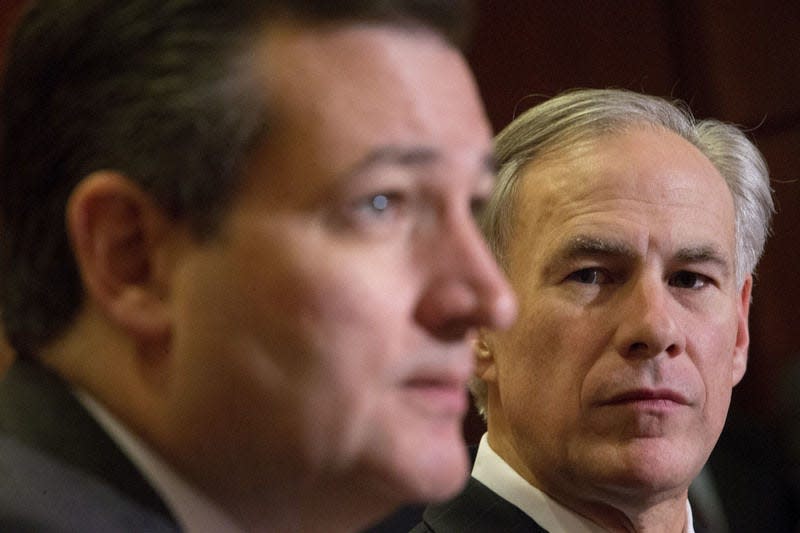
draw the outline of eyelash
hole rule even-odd
[[[677,288],[693,290],[698,290],[707,286],[711,284],[712,282],[711,278],[702,274],[696,272],[686,271],[680,271],[670,276],[670,284],[679,277],[688,275],[693,277],[695,283],[692,284],[692,286],[681,286]],[[702,283],[700,287],[696,287],[695,284],[698,282]]]

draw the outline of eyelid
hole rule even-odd
[[[403,191],[388,189],[377,189],[373,192],[354,194],[348,198],[344,197],[329,204],[325,211],[330,224],[339,231],[354,231],[358,233],[373,233],[387,227],[391,223],[395,222],[401,217],[404,206]]]

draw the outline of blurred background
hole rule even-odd
[[[763,464],[787,473],[797,484],[800,453],[800,254],[796,240],[800,228],[800,2],[773,0],[616,0],[612,1],[578,0],[541,1],[527,0],[480,0],[475,34],[467,57],[474,68],[492,124],[498,131],[519,113],[550,96],[572,87],[619,87],[686,101],[699,118],[713,117],[743,126],[764,154],[770,167],[778,212],[774,220],[774,231],[758,270],[750,321],[751,340],[749,372],[735,391],[731,419],[720,445],[720,456],[729,448],[730,470],[736,471],[747,492],[760,489],[753,482]],[[0,62],[9,30],[24,0],[0,0]],[[475,443],[484,429],[474,412],[464,424],[468,441]],[[748,455],[752,472],[734,462]]]

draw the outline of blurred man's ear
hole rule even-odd
[[[744,375],[746,370],[748,357],[749,339],[749,327],[748,322],[752,285],[752,275],[749,275],[745,280],[739,292],[737,303],[737,331],[736,342],[734,347],[732,371],[732,383],[734,386],[740,382]]]
[[[85,288],[87,300],[95,304],[110,321],[138,342],[150,343],[162,341],[168,338],[170,326],[168,307],[165,268],[162,248],[171,226],[170,221],[152,198],[127,178],[115,172],[99,171],[88,176],[75,188],[68,201],[66,216],[67,229],[73,248],[78,268]]]

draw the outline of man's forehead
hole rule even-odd
[[[421,55],[434,51],[445,52],[453,58],[461,58],[460,52],[438,34],[425,28],[407,28],[386,23],[338,23],[309,25],[288,21],[271,24],[256,42],[252,50],[252,67],[261,71],[263,83],[276,85],[294,82],[301,84],[289,87],[300,90],[299,96],[303,95],[303,83],[322,81],[326,86],[365,88],[355,76],[367,78],[374,76],[373,85],[379,85],[382,78],[399,77],[408,51],[413,48]]]
[[[604,220],[623,220],[627,217],[648,224],[662,218],[674,218],[674,225],[680,224],[682,217],[675,213],[686,213],[700,222],[705,221],[727,231],[733,231],[735,222],[733,197],[724,179],[708,159],[687,142],[672,132],[636,129],[630,132],[579,144],[574,150],[564,149],[549,153],[526,164],[520,175],[521,183],[514,202],[518,215],[516,222],[522,224],[565,223],[576,217],[597,216]],[[665,150],[658,142],[670,145]]]
[[[438,35],[427,31],[402,29],[389,26],[355,25],[351,28],[327,29],[287,27],[268,34],[262,50],[263,91],[268,103],[271,123],[265,146],[272,167],[282,166],[286,172],[301,173],[304,180],[326,181],[363,173],[372,169],[398,168],[413,169],[440,167],[456,171],[491,173],[491,131],[471,75],[460,53]]]

